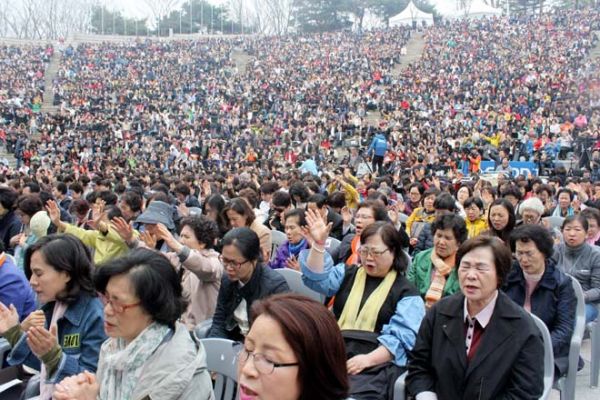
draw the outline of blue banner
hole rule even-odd
[[[530,171],[533,176],[538,176],[538,164],[531,162],[520,162],[512,161],[508,163],[512,170],[512,176],[515,177],[519,175],[527,176]],[[481,171],[483,174],[495,172],[496,167],[496,163],[493,161],[482,161],[480,165]]]

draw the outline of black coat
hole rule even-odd
[[[574,328],[577,302],[571,279],[557,268],[553,260],[548,260],[545,271],[540,282],[531,295],[531,312],[542,320],[548,327],[552,340],[555,365],[561,376],[567,372],[570,343]],[[521,268],[516,262],[507,278],[503,289],[508,296],[519,305],[523,306],[525,301],[526,281]]]
[[[213,322],[208,337],[226,338],[232,340],[243,340],[239,327],[234,318],[234,312],[242,300],[246,300],[248,315],[249,319],[251,315],[250,310],[254,301],[267,297],[273,294],[287,292],[290,290],[285,280],[282,275],[266,266],[259,264],[256,267],[249,281],[242,287],[240,287],[238,281],[231,281],[225,273],[222,278],[217,300],[216,310],[213,318]]]
[[[2,240],[4,246],[4,250],[11,255],[14,254],[14,248],[10,248],[10,239],[20,233],[22,229],[22,224],[20,220],[13,210],[10,210],[4,217],[0,219],[0,240]]]
[[[473,359],[468,364],[466,354],[464,312],[464,296],[460,293],[441,299],[427,314],[421,325],[415,346],[409,354],[407,385],[409,391],[414,395],[426,391],[436,392],[439,400],[479,399],[483,400],[516,399],[522,400],[539,398],[543,391],[544,359],[544,348],[541,333],[528,313],[516,304],[504,292],[499,292],[492,317],[486,328]]]
[[[337,213],[330,209],[329,208],[327,215],[327,223],[332,223],[332,228],[329,236],[341,241],[343,238],[343,220],[340,214]]]

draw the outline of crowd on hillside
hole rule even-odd
[[[406,371],[407,390],[418,399],[541,397],[544,372],[542,337],[529,312],[540,318],[551,334],[556,378],[567,373],[579,285],[584,293],[586,323],[597,321],[600,305],[600,60],[588,56],[598,40],[599,11],[585,10],[517,17],[443,22],[419,32],[404,28],[275,37],[83,44],[61,47],[60,68],[51,88],[43,88],[44,67],[53,48],[0,48],[0,58],[12,73],[0,78],[0,135],[17,160],[16,167],[4,165],[0,179],[0,330],[9,350],[4,365],[38,371],[25,387],[25,398],[87,399],[212,398],[213,390],[204,347],[217,346],[205,338],[230,339],[238,357],[239,399],[391,399],[395,380]],[[423,33],[423,55],[407,67],[401,65],[408,41]],[[45,114],[36,108],[43,96],[51,96],[59,111]],[[241,66],[236,55],[244,51],[251,60]]]

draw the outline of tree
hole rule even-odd
[[[293,11],[295,16],[294,21],[300,32],[321,32],[341,30],[350,26],[351,24],[347,16],[342,12],[344,7],[340,7],[342,2],[334,0],[298,0],[293,7]]]

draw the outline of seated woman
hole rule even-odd
[[[70,235],[50,235],[41,239],[27,249],[25,253],[25,271],[42,307],[32,313],[20,325],[16,308],[0,305],[0,334],[8,340],[12,348],[7,361],[11,365],[25,365],[40,371],[40,395],[43,400],[49,399],[52,393],[52,386],[64,378],[85,371],[96,371],[100,347],[105,338],[102,305],[95,292],[91,276],[92,264],[90,251],[76,238]],[[28,392],[29,397],[37,395]]]
[[[458,248],[467,238],[467,230],[464,220],[457,215],[447,214],[436,218],[432,225],[433,235],[433,248],[420,252],[415,256],[407,274],[407,279],[416,286],[420,294],[424,299],[428,309],[444,296],[450,295],[460,291],[457,273],[455,266],[455,258]]]
[[[491,235],[500,238],[508,246],[510,242],[510,235],[516,224],[516,218],[513,205],[507,200],[503,198],[500,198],[493,201],[489,209],[488,222],[490,229],[486,232]]]
[[[300,251],[309,247],[307,240],[304,238],[302,228],[306,226],[305,210],[300,209],[294,209],[287,211],[284,215],[284,227],[287,240],[279,246],[276,252],[275,258],[270,262],[269,266],[274,269],[283,268],[291,268],[299,271],[298,256]]]
[[[257,233],[246,227],[234,229],[227,233],[223,239],[223,249],[221,257],[221,261],[225,269],[225,274],[222,278],[218,296],[216,309],[208,336],[240,341],[248,334],[250,310],[253,302],[273,294],[287,292],[289,288],[283,276],[264,265],[261,256],[260,242]]]
[[[412,348],[420,322],[425,312],[424,304],[416,289],[403,275],[409,260],[401,248],[398,232],[391,223],[379,222],[370,224],[361,232],[360,264],[347,267],[342,263],[334,266],[331,258],[324,248],[325,241],[329,234],[329,228],[318,214],[311,210],[307,212],[307,238],[313,242],[311,248],[300,253],[300,261],[304,283],[312,289],[328,296],[334,296],[333,311],[346,341],[347,365],[351,386],[350,397],[357,399],[390,398],[395,378],[404,371],[408,350]]]
[[[420,327],[415,346],[409,354],[407,385],[408,391],[418,399],[484,399],[539,399],[543,391],[544,349],[541,333],[528,313],[499,290],[511,268],[512,255],[508,247],[498,238],[486,235],[480,235],[462,244],[456,256],[461,293],[443,298],[430,309]]]
[[[594,321],[598,316],[598,312],[597,305],[600,301],[600,251],[597,247],[586,243],[588,227],[588,221],[586,217],[581,215],[573,215],[565,218],[562,227],[563,242],[555,246],[554,253],[552,257],[556,264],[561,270],[577,279],[581,285],[584,293],[585,303],[586,322]]]
[[[157,230],[157,238],[164,241],[171,250],[167,255],[172,264],[183,274],[182,281],[184,292],[190,301],[187,311],[184,313],[183,320],[190,329],[194,328],[197,324],[212,317],[215,311],[218,293],[223,273],[223,266],[219,259],[219,254],[213,249],[219,234],[217,224],[204,216],[194,215],[180,220],[180,233],[178,241],[164,225],[159,224]]]
[[[223,212],[227,219],[229,224],[232,229],[243,227],[248,227],[257,234],[260,240],[260,247],[263,261],[270,261],[272,242],[270,230],[259,221],[256,218],[254,212],[246,200],[239,198],[234,198],[227,204],[223,210]]]
[[[155,251],[139,248],[98,268],[94,279],[96,288],[103,296],[105,303],[105,328],[109,338],[101,347],[97,374],[85,373],[62,381],[56,388],[53,395],[55,400],[82,399],[114,400],[171,398],[188,400],[212,398],[212,383],[206,367],[206,355],[202,344],[194,340],[184,325],[177,322],[187,305],[177,273],[165,256]]]
[[[440,193],[439,189],[435,188],[429,188],[423,195],[423,207],[416,208],[406,221],[406,232],[410,238],[410,246],[413,247],[417,245],[419,236],[425,224],[433,222],[435,218],[435,210],[434,203],[436,198]]]
[[[515,229],[511,236],[511,243],[517,260],[508,276],[503,288],[505,292],[512,300],[537,316],[546,324],[551,335],[556,370],[555,377],[559,377],[567,373],[569,348],[575,322],[576,308],[577,301],[570,278],[557,268],[555,262],[551,259],[554,243],[549,231],[541,225],[525,224]]]
[[[241,399],[254,398],[284,400],[316,399],[325,400],[340,400],[348,398],[348,379],[346,369],[346,357],[343,338],[333,314],[324,306],[304,296],[296,294],[278,294],[256,302],[252,307],[253,323],[238,356],[239,388]],[[251,357],[253,362],[248,362]]]
[[[466,214],[466,218],[465,220],[469,239],[477,236],[488,229],[488,224],[487,219],[485,216],[485,207],[482,199],[478,197],[470,197],[464,201],[464,207]]]

